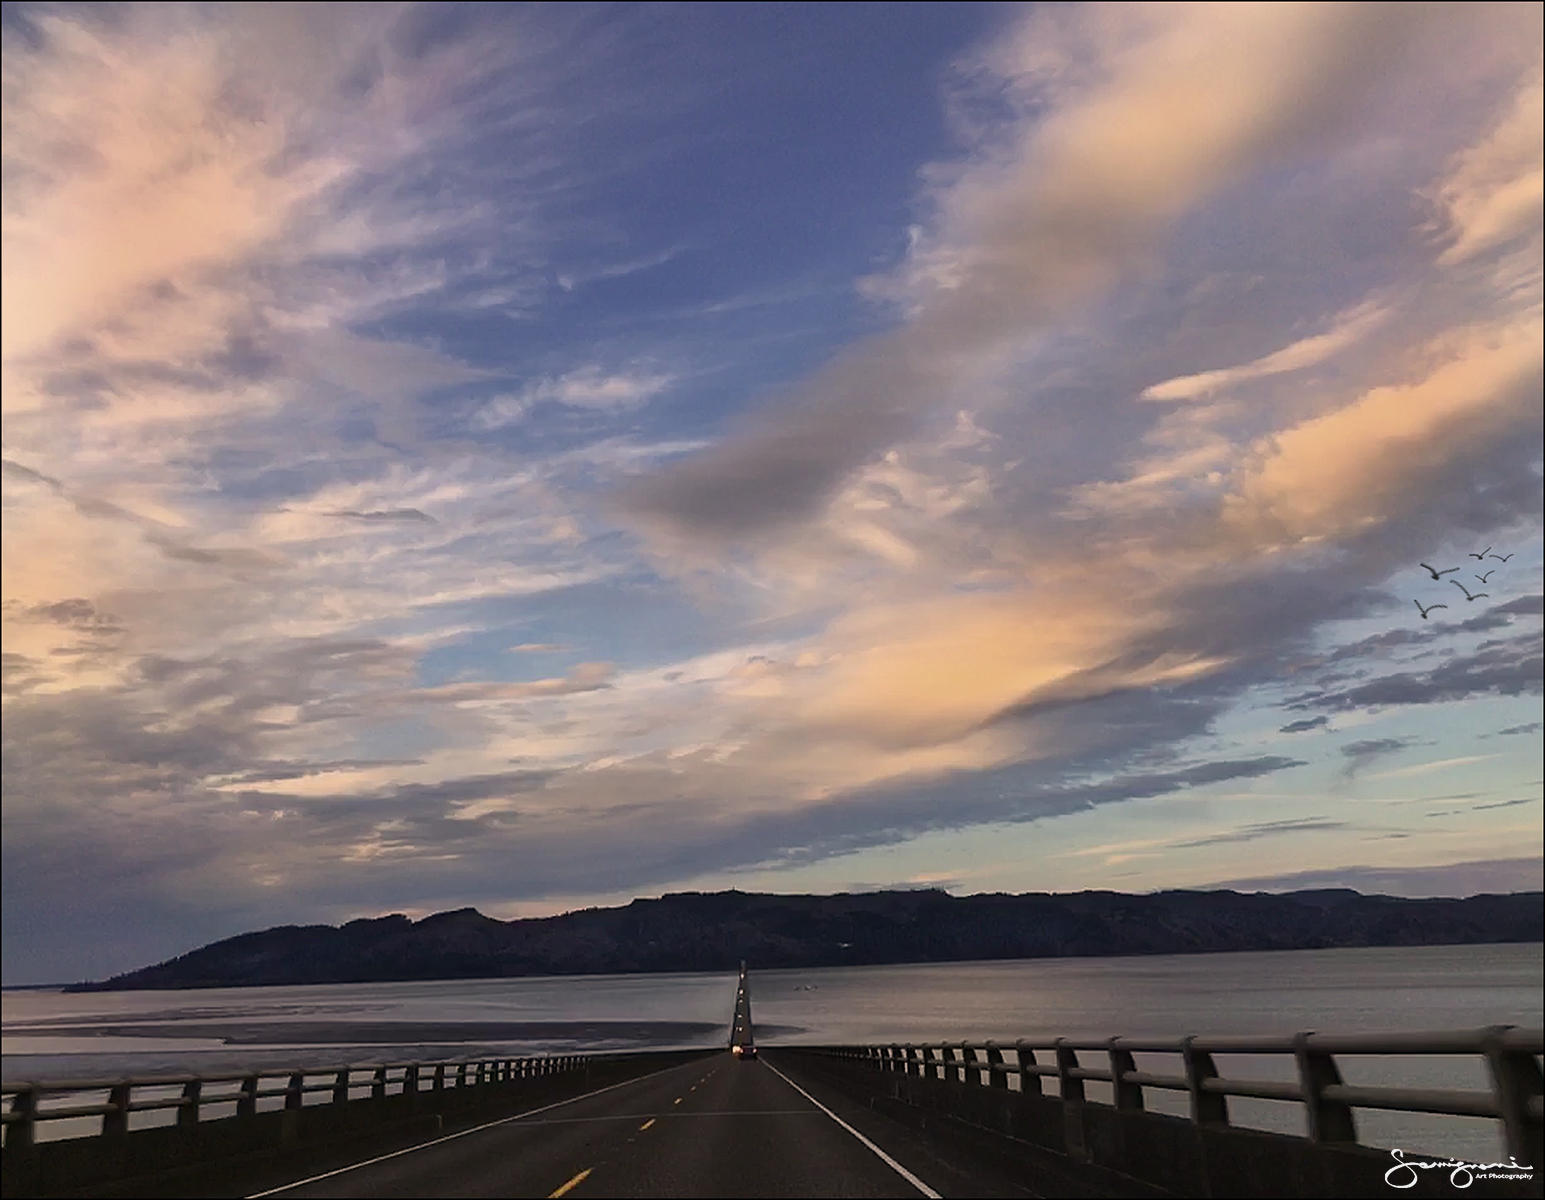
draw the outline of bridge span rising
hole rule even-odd
[[[1355,1109],[1382,1108],[1491,1118],[1502,1128],[1513,1163],[1533,1169],[1542,1159],[1541,1031],[1506,1028],[1383,1036],[1068,1040],[851,1046],[756,1046],[751,1020],[750,985],[742,964],[728,1041],[731,1049],[572,1055],[459,1063],[403,1063],[314,1071],[5,1084],[3,1187],[6,1196],[574,1196],[901,1196],[1369,1196],[1454,1194],[1448,1171],[1414,1169],[1391,1184],[1392,1154],[1358,1144]],[[1480,1055],[1490,1071],[1491,1090],[1375,1088],[1344,1083],[1337,1055]],[[1306,1115],[1307,1137],[1274,1134],[1230,1125],[1228,1099],[1237,1095],[1297,1103]],[[1221,1073],[1217,1061],[1238,1054],[1281,1054],[1295,1066],[1295,1083],[1240,1079]],[[1538,1196],[1539,1175],[1522,1169],[1511,1179],[1475,1178],[1466,1196]],[[1148,1112],[1144,1097],[1168,1089],[1188,1097],[1190,1119]],[[49,1139],[49,1128],[100,1119],[96,1135]],[[1171,1055],[1179,1070],[1139,1069],[1138,1056]],[[1112,1104],[1087,1098],[1086,1083],[1110,1088]]]

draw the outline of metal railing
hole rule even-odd
[[[1021,1093],[1044,1095],[1042,1079],[1055,1079],[1062,1102],[1085,1103],[1085,1082],[1109,1083],[1116,1110],[1143,1111],[1145,1088],[1188,1093],[1191,1121],[1200,1125],[1228,1126],[1228,1096],[1297,1102],[1304,1106],[1309,1139],[1324,1143],[1356,1143],[1355,1108],[1489,1118],[1499,1121],[1509,1153],[1522,1164],[1535,1165],[1542,1159],[1541,1130],[1545,1113],[1539,1057],[1545,1050],[1545,1031],[1496,1026],[1463,1031],[1336,1035],[1307,1032],[1275,1037],[1233,1036],[1154,1039],[1115,1037],[1104,1039],[1021,1039],[1011,1044],[980,1042],[803,1047],[798,1050],[862,1062],[879,1070],[1003,1089],[1014,1079]],[[1478,1055],[1484,1058],[1491,1081],[1490,1091],[1351,1085],[1344,1081],[1335,1059],[1337,1055]],[[1223,1077],[1217,1068],[1215,1054],[1290,1055],[1296,1065],[1296,1082]],[[1183,1074],[1164,1074],[1138,1070],[1133,1056],[1139,1052],[1179,1055]],[[1085,1065],[1079,1053],[1103,1054],[1105,1066]]]
[[[226,1074],[184,1074],[121,1078],[10,1083],[0,1084],[0,1095],[10,1100],[0,1117],[7,1151],[35,1145],[40,1122],[101,1116],[101,1136],[128,1134],[130,1114],[174,1110],[176,1126],[195,1129],[214,1107],[234,1105],[236,1117],[251,1117],[263,1110],[303,1108],[308,1094],[329,1093],[328,1103],[343,1105],[366,1098],[383,1099],[390,1095],[430,1094],[561,1074],[622,1056],[578,1054],[570,1055],[443,1062],[401,1062],[306,1070],[260,1070]],[[84,1093],[106,1093],[105,1101],[48,1105],[49,1098],[73,1099]],[[145,1096],[145,1091],[181,1088],[179,1095]],[[262,1104],[282,1098],[282,1105]]]

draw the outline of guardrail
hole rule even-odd
[[[702,1050],[663,1050],[420,1062],[394,1062],[302,1069],[252,1069],[230,1073],[169,1074],[2,1083],[0,1093],[6,1098],[0,1189],[7,1196],[221,1194],[244,1187],[253,1171],[304,1169],[347,1145],[362,1154],[435,1134],[449,1122],[476,1120],[567,1098],[710,1052]]]
[[[6,1151],[34,1146],[39,1122],[101,1116],[101,1136],[127,1134],[132,1113],[175,1110],[177,1127],[195,1127],[211,1108],[234,1105],[235,1117],[256,1116],[263,1101],[282,1098],[284,1111],[303,1108],[308,1095],[326,1092],[332,1104],[346,1104],[355,1099],[371,1098],[439,1092],[555,1075],[621,1056],[569,1055],[453,1062],[365,1064],[336,1069],[248,1071],[228,1074],[185,1074],[0,1084],[0,1095],[10,1099],[6,1111],[0,1114]],[[92,1092],[107,1094],[105,1101],[44,1107],[48,1097],[73,1097]],[[134,1099],[135,1090],[163,1090],[180,1087],[180,1095]],[[234,1090],[207,1092],[206,1086],[238,1084]],[[283,1079],[283,1086],[264,1086],[265,1081]]]
[[[1015,1080],[1021,1093],[1043,1095],[1043,1079],[1055,1079],[1061,1101],[1083,1104],[1086,1080],[1109,1083],[1117,1112],[1142,1112],[1147,1088],[1188,1093],[1192,1124],[1217,1128],[1229,1126],[1227,1097],[1248,1097],[1302,1103],[1311,1142],[1356,1144],[1355,1108],[1364,1108],[1498,1119],[1510,1155],[1523,1166],[1538,1166],[1545,1157],[1541,1134],[1545,1112],[1539,1056],[1545,1051],[1545,1030],[1494,1026],[1475,1030],[1348,1035],[1305,1032],[1283,1037],[1186,1037],[1178,1039],[1021,1039],[1009,1045],[994,1041],[797,1048],[802,1052],[861,1062],[878,1070],[1004,1090]],[[1335,1062],[1339,1055],[1483,1055],[1492,1083],[1490,1091],[1348,1085]],[[1220,1076],[1214,1054],[1291,1055],[1297,1067],[1295,1083]],[[1166,1053],[1180,1056],[1183,1074],[1163,1074],[1137,1070],[1135,1053]],[[1104,1055],[1105,1066],[1084,1065],[1080,1052]]]

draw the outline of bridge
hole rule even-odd
[[[1075,1041],[1063,1039],[917,1045],[755,1046],[749,983],[742,963],[727,1049],[569,1055],[446,1063],[392,1063],[332,1070],[7,1084],[0,1183],[6,1196],[545,1197],[1335,1196],[1540,1195],[1543,1032],[1505,1027],[1418,1034]],[[1509,1151],[1503,1164],[1475,1168],[1467,1185],[1446,1160],[1407,1153],[1408,1166],[1358,1140],[1356,1112],[1366,1108],[1494,1119]],[[1488,1066],[1489,1091],[1354,1086],[1343,1080],[1336,1056],[1478,1056]],[[1293,1136],[1240,1127],[1230,1121],[1230,1097],[1282,1100],[1302,1108],[1306,1134]],[[1220,1057],[1278,1054],[1294,1065],[1295,1082],[1232,1078],[1219,1072]],[[1150,1112],[1147,1099],[1169,1091],[1187,1100],[1187,1117]],[[86,1121],[97,1127],[82,1136],[49,1138],[49,1130]],[[1173,1070],[1139,1069],[1138,1057],[1174,1060]],[[1110,1104],[1088,1098],[1089,1084],[1109,1089]]]

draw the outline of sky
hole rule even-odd
[[[6,984],[99,979],[253,928],[470,907],[506,919],[688,890],[831,892],[912,886],[973,892],[1345,887],[1411,896],[1539,889],[1542,877],[1542,9],[1537,5],[6,5],[3,17],[3,971]]]

